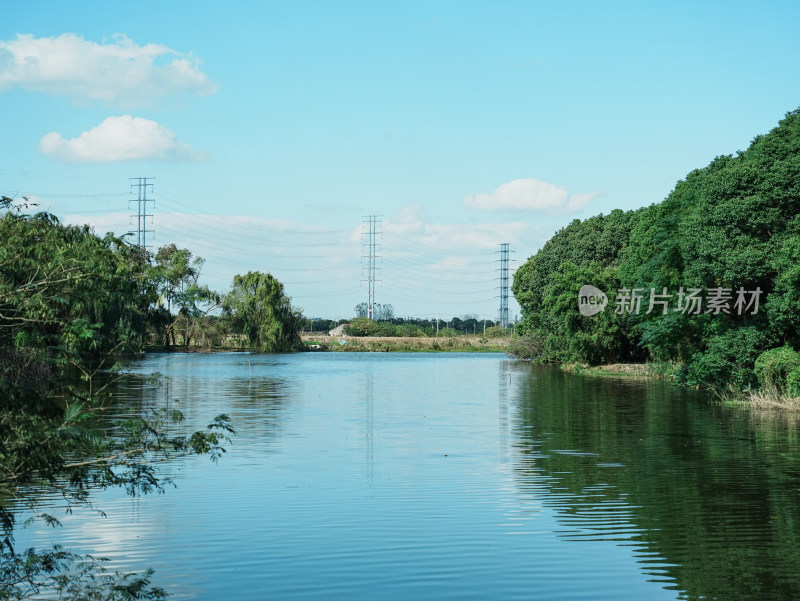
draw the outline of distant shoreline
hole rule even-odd
[[[509,349],[511,337],[488,338],[478,335],[468,335],[444,337],[376,337],[330,336],[323,334],[303,333],[301,337],[308,350],[322,352],[482,352],[491,352],[506,353]],[[319,344],[319,348],[312,347]]]
[[[445,337],[379,337],[331,336],[324,334],[302,333],[301,338],[305,347],[299,352],[488,352],[505,353],[509,352],[511,337],[500,337],[488,338],[477,335],[469,335]],[[255,349],[246,347],[230,346],[223,347],[183,346],[148,346],[145,353],[195,353],[199,354],[239,352],[259,352]]]

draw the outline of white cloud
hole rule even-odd
[[[64,138],[57,132],[48,133],[39,142],[40,151],[61,161],[74,163],[87,162],[98,163],[137,160],[203,161],[209,159],[207,154],[196,150],[179,140],[174,132],[153,121],[128,115],[109,117],[99,125],[70,140]]]
[[[537,239],[541,234],[540,229],[525,222],[510,222],[496,223],[486,222],[474,224],[468,223],[436,223],[425,221],[422,215],[422,208],[418,205],[408,205],[395,215],[383,221],[382,227],[386,237],[392,235],[422,248],[435,249],[442,252],[479,251],[490,250],[494,253],[500,242],[509,242],[515,244],[528,242],[532,236]]]
[[[191,55],[178,52],[166,46],[155,44],[138,45],[125,35],[117,34],[107,44],[88,41],[75,34],[66,33],[56,37],[36,38],[31,34],[19,35],[10,41],[0,41],[0,91],[16,87],[39,92],[69,96],[79,100],[101,101],[116,105],[135,106],[149,103],[159,97],[184,93],[199,94],[213,94],[217,87],[199,67],[199,61]]]
[[[387,219],[385,223],[386,228],[397,234],[402,234],[418,232],[425,228],[425,224],[421,216],[423,208],[420,204],[410,204],[402,208],[401,211]]]
[[[581,194],[574,194],[570,196],[566,188],[536,179],[517,179],[501,185],[490,194],[484,193],[469,195],[463,199],[464,206],[472,209],[494,211],[525,211],[576,212],[601,194],[595,191]]]

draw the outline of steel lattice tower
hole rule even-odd
[[[148,202],[155,202],[155,198],[147,198],[147,189],[149,186],[152,191],[153,184],[147,182],[156,178],[141,177],[136,178],[128,178],[132,181],[137,183],[131,183],[131,194],[137,187],[137,198],[129,199],[129,209],[131,202],[137,202],[137,245],[143,249],[147,249],[146,238],[147,231],[146,224],[146,218],[154,215],[146,213],[146,206]],[[151,228],[150,233],[154,233]]]
[[[367,279],[361,281],[366,281],[368,285],[367,318],[374,319],[375,293],[376,279],[378,268],[375,261],[380,257],[376,252],[380,246],[377,242],[377,237],[382,233],[377,229],[380,222],[375,215],[366,216],[363,224],[367,227],[367,231],[362,233],[362,239],[366,236],[367,240],[365,244],[368,248],[368,254],[362,255],[362,259],[368,259],[367,267],[361,270],[366,269]]]
[[[500,275],[499,278],[499,295],[500,301],[499,318],[500,324],[503,328],[507,328],[509,323],[509,312],[508,308],[509,288],[509,281],[510,243],[501,243],[499,253],[500,253],[499,266]]]

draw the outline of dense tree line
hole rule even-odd
[[[384,320],[374,320],[363,317],[357,317],[351,320],[345,327],[345,334],[357,336],[392,337],[420,337],[443,336],[453,336],[473,334],[477,335],[498,336],[510,334],[510,330],[506,331],[495,322],[488,320],[479,320],[475,317],[469,316],[463,316],[463,318],[455,317],[448,319],[430,320],[414,318],[395,318]]]
[[[528,353],[545,360],[594,364],[623,361],[661,361],[677,367],[676,378],[692,385],[750,387],[760,384],[780,387],[800,377],[800,373],[790,378],[800,340],[800,111],[792,111],[768,134],[756,137],[746,151],[714,159],[707,167],[690,172],[662,202],[634,211],[619,211],[573,222],[561,230],[516,272],[512,289],[524,312],[521,328],[535,343],[528,346]],[[579,290],[587,283],[606,293],[609,305],[596,315],[584,315],[579,309]],[[760,361],[773,367],[756,371],[756,362],[764,352],[785,347],[785,352],[772,351]]]
[[[121,352],[139,352],[146,346],[189,346],[200,338],[207,346],[234,346],[238,343],[263,351],[285,351],[299,348],[300,311],[292,307],[281,283],[269,274],[254,272],[234,277],[231,291],[222,295],[201,284],[199,278],[205,260],[171,244],[163,246],[153,255],[110,234],[99,238],[89,226],[67,226],[49,213],[26,214],[15,209],[12,199],[4,198],[0,202],[0,235],[4,242],[0,250],[0,348],[49,348],[62,343],[65,330],[72,333],[70,340],[76,354],[103,353],[115,348]]]

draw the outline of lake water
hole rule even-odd
[[[218,413],[228,413],[237,432],[228,453],[216,465],[205,458],[183,458],[164,467],[178,485],[163,494],[131,499],[118,491],[103,491],[96,500],[106,519],[84,510],[63,518],[62,528],[31,527],[17,531],[18,546],[59,543],[78,551],[111,557],[113,567],[129,570],[157,569],[153,582],[180,599],[214,600],[307,599],[540,599],[545,600],[800,599],[800,442],[794,417],[757,415],[716,405],[699,393],[660,383],[582,377],[514,361],[497,354],[308,353],[295,355],[201,354],[151,355],[132,366],[138,374],[161,372],[166,378],[160,387],[129,377],[117,388],[121,406],[133,411],[144,404],[171,404],[186,413],[190,427],[201,427]]]

